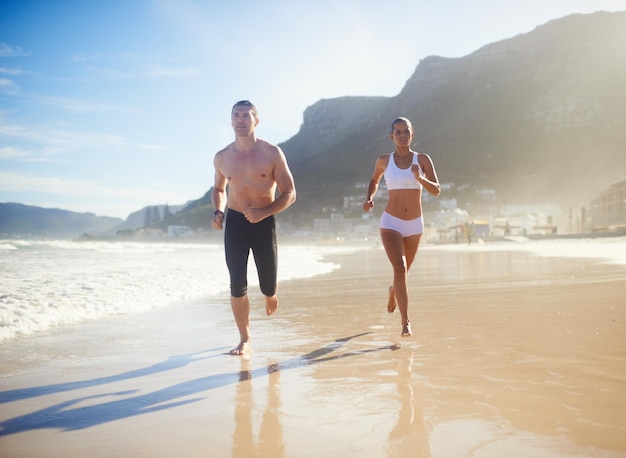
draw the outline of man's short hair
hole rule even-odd
[[[241,100],[236,102],[233,106],[231,110],[231,114],[233,112],[235,108],[239,106],[243,106],[247,107],[251,109],[250,111],[256,116],[258,116],[258,112],[256,107],[253,103],[248,100]]]

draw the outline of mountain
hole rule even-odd
[[[160,217],[162,217],[166,214],[167,210],[174,215],[184,208],[187,204],[183,205],[157,205],[145,207],[137,211],[133,212],[120,224],[115,227],[115,231],[131,230],[143,228],[146,222],[146,212],[150,210],[152,211],[156,208],[158,211]]]
[[[79,213],[58,209],[49,209],[15,203],[0,203],[0,234],[6,236],[12,236],[16,234],[22,236],[71,238],[76,237],[84,233],[100,233],[109,231],[122,222],[120,218],[100,217],[90,213]]]
[[[147,227],[153,229],[159,229],[164,232],[167,232],[169,226],[188,226],[195,230],[205,231],[210,228],[213,212],[211,197],[211,191],[209,190],[200,198],[196,200],[192,200],[183,205],[157,205],[145,207],[138,211],[131,213],[123,223],[118,225],[114,228],[114,232],[118,234],[123,233],[131,233],[135,230]],[[150,212],[151,216],[147,218],[147,212]],[[155,217],[155,212],[159,215]]]
[[[196,230],[200,229],[205,230],[210,228],[213,215],[213,210],[211,198],[211,191],[209,190],[201,198],[189,202],[179,211],[175,213],[169,218],[163,220],[159,226],[163,230],[167,230],[167,225],[175,225],[188,226]]]
[[[369,182],[376,156],[394,150],[389,135],[391,121],[398,116],[409,117],[415,128],[414,149],[429,154],[434,162],[441,182],[468,185],[470,189],[493,188],[502,200],[515,203],[546,202],[583,206],[601,189],[611,182],[626,176],[626,47],[626,13],[599,13],[574,15],[547,23],[528,33],[488,45],[467,56],[459,58],[429,57],[422,60],[399,94],[394,97],[346,97],[322,100],[306,109],[299,132],[281,145],[296,180],[298,202],[286,212],[292,217],[318,215],[323,207],[342,205],[343,196],[359,194],[355,186]],[[454,197],[472,199],[475,195],[464,192]]]

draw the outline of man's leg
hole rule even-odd
[[[266,312],[268,316],[272,315],[278,310],[277,286],[277,270],[278,256],[274,217],[271,217],[257,224],[257,231],[252,245],[252,249],[258,274],[261,292],[264,294],[266,303]]]
[[[250,350],[250,305],[247,293],[246,294],[241,297],[235,297],[231,296],[231,307],[240,335],[240,342],[238,346],[229,351],[231,355],[241,355]]]
[[[278,307],[278,299],[276,294],[272,295],[274,296],[265,296],[266,304],[266,312],[268,316],[272,315],[277,311]]]
[[[247,267],[249,252],[246,226],[249,224],[241,213],[228,209],[224,238],[226,262],[230,275],[231,307],[240,335],[240,344],[229,352],[234,355],[241,355],[250,348],[250,335],[249,331],[250,325],[250,305],[247,293]]]

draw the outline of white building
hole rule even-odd
[[[188,237],[193,235],[193,231],[189,226],[169,225],[168,228],[167,236],[171,238]]]

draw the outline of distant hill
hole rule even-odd
[[[369,182],[376,156],[394,150],[389,138],[390,124],[396,116],[407,116],[415,126],[414,148],[432,156],[441,182],[478,188],[492,188],[504,200],[517,203],[534,201],[586,205],[594,194],[611,182],[626,175],[626,13],[600,13],[574,15],[550,22],[528,33],[488,45],[467,56],[459,58],[427,57],[421,61],[401,92],[395,97],[345,97],[323,100],[306,109],[302,126],[295,136],[281,144],[296,180],[298,203],[287,213],[293,218],[306,214],[309,218],[327,206],[340,206],[343,196],[356,194],[355,185]]]
[[[7,236],[11,237],[15,235],[23,236],[71,238],[79,236],[84,233],[101,233],[109,231],[124,220],[116,218],[97,216],[91,213],[79,213],[58,209],[51,209],[25,205],[17,203],[0,203],[0,236]]]
[[[211,228],[211,223],[213,215],[213,211],[211,199],[211,191],[209,190],[199,199],[190,201],[180,210],[167,219],[163,220],[159,226],[161,229],[166,230],[168,225],[173,225],[188,226],[195,230],[202,229],[206,230]]]
[[[115,227],[115,231],[128,229],[132,230],[142,228],[146,222],[146,212],[155,208],[157,208],[161,217],[165,214],[166,205],[155,205],[151,206],[148,206],[131,213],[122,223]],[[174,215],[184,208],[187,204],[183,205],[168,205],[167,207],[172,214]]]

